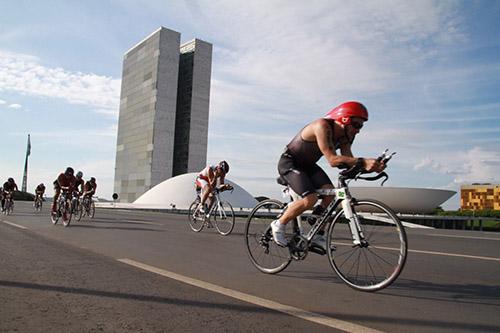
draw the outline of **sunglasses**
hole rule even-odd
[[[351,122],[351,126],[355,129],[359,129],[358,130],[362,128],[365,125],[361,122]]]

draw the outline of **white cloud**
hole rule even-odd
[[[433,1],[422,1],[410,3],[396,1],[376,2],[356,2],[317,1],[313,3],[256,1],[243,4],[228,1],[220,3],[203,1],[199,4],[204,10],[203,20],[215,30],[213,36],[221,42],[215,44],[214,78],[221,81],[219,86],[226,88],[224,83],[230,82],[232,89],[222,92],[214,85],[213,101],[218,113],[224,109],[229,113],[247,104],[253,109],[255,104],[293,104],[295,108],[281,108],[280,113],[295,113],[304,106],[319,105],[325,101],[332,103],[348,98],[407,86],[409,74],[419,73],[418,67],[431,57],[428,53],[441,46],[465,41],[466,37],[462,31],[454,3],[437,3]],[[216,30],[229,25],[232,29]],[[422,78],[429,79],[428,70]],[[220,49],[218,45],[230,45]]]
[[[5,100],[0,99],[0,105],[3,105],[7,103]]]
[[[433,157],[427,156],[414,166],[414,170],[422,170],[429,169],[440,174],[453,175],[453,182],[457,184],[461,184],[477,182],[499,182],[500,160],[500,153],[496,151],[489,151],[479,147],[475,147],[465,152],[456,152],[437,155]]]
[[[11,104],[8,106],[9,108],[18,109],[22,108],[22,105],[16,103],[12,103],[14,104]]]
[[[59,67],[55,68],[51,68],[41,65],[39,59],[32,56],[8,52],[0,51],[0,91],[4,91],[15,92],[32,96],[46,97],[63,99],[72,104],[79,104],[106,109],[113,110],[118,109],[119,101],[120,80],[109,77],[97,75],[92,73],[72,72]]]

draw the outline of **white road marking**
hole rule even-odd
[[[249,303],[253,304],[299,318],[330,327],[348,332],[382,332],[364,326],[333,318],[276,302],[251,295],[192,278],[175,273],[129,259],[126,258],[122,259],[116,259],[120,262],[160,275],[191,285]]]
[[[29,229],[25,227],[11,222],[4,220],[2,220],[3,223],[16,227],[22,229]]]
[[[435,234],[429,234],[426,236],[438,237],[442,237],[459,238],[472,239],[487,240],[491,240],[500,241],[500,238],[482,237],[465,236],[453,235]]]
[[[408,249],[407,251],[409,252],[426,254],[437,255],[467,258],[494,261],[500,261],[500,258],[492,257],[477,256],[462,254],[449,253],[430,251],[422,250],[418,250]],[[395,248],[378,246],[370,246],[373,248],[385,250],[397,251],[401,251],[400,250],[399,248]],[[335,245],[353,246],[349,243],[335,243]]]
[[[461,254],[447,253],[430,251],[414,250],[408,250],[408,252],[420,253],[436,255],[448,256],[457,257],[461,257],[465,258],[476,259],[494,261],[500,261],[500,258],[490,257],[477,256]]]
[[[120,220],[116,222],[123,222],[134,223],[139,224],[152,225],[162,226],[163,225],[159,223],[149,222],[142,221],[130,220]]]

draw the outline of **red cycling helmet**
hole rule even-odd
[[[364,105],[358,102],[354,101],[350,101],[341,104],[330,111],[326,114],[324,118],[329,119],[335,120],[344,125],[349,125],[352,117],[356,117],[364,119],[366,122],[368,119],[368,111]]]

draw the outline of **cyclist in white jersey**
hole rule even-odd
[[[216,186],[224,186],[225,188],[229,188],[232,186],[228,184],[224,184],[225,177],[229,170],[229,166],[226,161],[222,161],[216,166],[210,165],[204,168],[198,175],[196,179],[195,184],[197,190],[201,190],[201,196],[202,212],[205,212],[205,203],[209,200],[207,207],[210,207],[211,203],[210,195]]]

